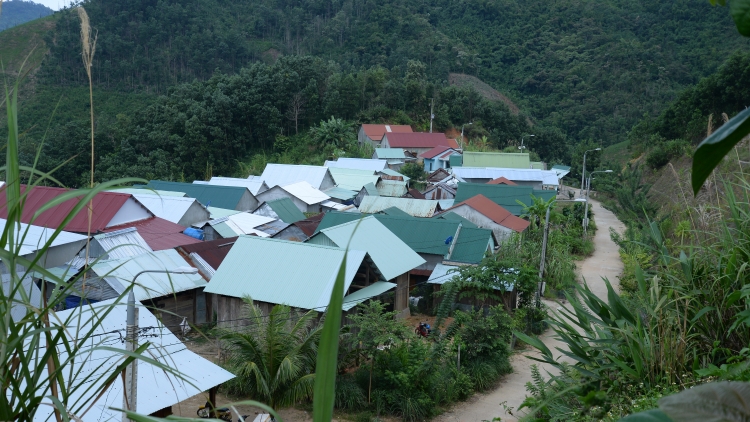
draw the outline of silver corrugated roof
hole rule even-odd
[[[402,148],[375,148],[375,155],[377,155],[378,159],[401,159],[401,163],[406,157]]]
[[[301,200],[308,205],[318,204],[325,201],[329,200],[330,196],[315,188],[306,181],[302,181],[288,185],[282,186],[282,189],[292,195]]]
[[[206,288],[204,292],[234,297],[251,296],[254,300],[276,304],[286,304],[294,307],[323,311],[328,305],[333,286],[345,253],[344,249],[294,242],[248,236],[240,236],[237,240]],[[365,251],[350,250],[347,258],[345,291],[348,289],[359,267],[366,255]]]
[[[407,191],[406,181],[386,180],[381,180],[377,183],[376,188],[378,192],[381,197],[400,197],[404,195]]]
[[[333,167],[340,168],[357,169],[375,171],[381,171],[385,168],[387,164],[384,160],[374,159],[346,158],[340,158],[336,161],[326,161],[324,165],[329,168]]]
[[[205,209],[196,199],[188,197],[168,196],[134,194],[133,196],[152,213],[158,217],[177,224],[194,204],[196,204]],[[208,217],[208,211],[205,216]]]
[[[277,164],[268,164],[260,177],[270,188],[277,186],[284,186],[302,181],[306,181],[316,189],[320,188],[328,171],[327,167],[317,166],[299,165]]]
[[[138,327],[152,327],[145,332],[150,336],[142,341],[151,343],[144,355],[182,373],[182,379],[147,362],[136,360],[138,366],[137,409],[140,414],[149,414],[178,403],[232,379],[234,375],[208,360],[192,352],[151,314],[148,309],[138,303]],[[84,378],[94,373],[89,380],[90,387],[71,390],[70,402],[91,402],[94,406],[81,418],[85,422],[122,420],[122,413],[110,408],[121,408],[123,400],[123,382],[114,382],[107,389],[103,384],[106,377],[100,376],[122,361],[123,353],[99,348],[83,348],[74,360],[70,360],[70,371],[63,371],[66,385],[76,385],[84,382]],[[121,340],[126,327],[126,304],[110,300],[55,313],[57,318],[50,318],[51,323],[56,324],[59,318],[72,336],[92,330],[97,344],[116,349],[125,349],[125,345]],[[45,399],[42,406],[38,406],[34,421],[54,420],[53,409],[49,399]],[[69,358],[61,347],[59,351],[61,361]],[[98,322],[98,326],[93,329],[93,322]]]
[[[375,171],[339,168],[332,167],[330,171],[337,187],[358,192],[361,188],[369,183],[375,184],[381,177],[373,173]]]
[[[424,217],[428,218],[433,216],[437,209],[438,205],[438,201],[432,200],[423,200],[407,198],[397,198],[376,196],[365,196],[362,201],[359,207],[360,212],[368,214],[374,214],[391,207],[395,207],[415,217]]]
[[[44,246],[54,233],[56,229],[20,223],[20,229],[16,225],[15,236],[16,242],[22,241],[20,249],[20,255],[27,255],[35,252]],[[65,231],[61,231],[51,243],[51,247],[75,243],[84,244],[87,236]],[[0,218],[0,223],[3,227],[7,225],[7,220]]]
[[[251,176],[247,179],[226,177],[212,177],[209,182],[195,181],[192,183],[198,183],[222,186],[231,186],[246,187],[254,196],[270,188],[262,180],[256,176]]]
[[[524,169],[504,168],[477,167],[456,167],[452,169],[455,175],[464,179],[495,179],[500,177],[504,177],[512,181],[539,181],[546,185],[557,185],[559,181],[556,171],[550,170]]]

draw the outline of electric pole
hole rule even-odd
[[[430,133],[434,132],[433,131],[433,127],[434,111],[434,98],[431,98],[431,106],[430,125]]]
[[[127,367],[125,371],[125,390],[123,396],[123,409],[135,412],[137,409],[137,384],[138,376],[137,371],[138,367],[137,359],[131,362]],[[135,301],[134,294],[131,289],[128,297],[127,308],[126,343],[126,350],[133,353],[137,348],[138,314],[138,310],[135,306]],[[131,421],[123,411],[122,421],[125,422]]]

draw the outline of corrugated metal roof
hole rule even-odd
[[[406,157],[402,148],[375,148],[375,154],[377,157],[377,159],[397,159],[404,160]]]
[[[333,198],[343,201],[349,201],[354,199],[357,195],[357,191],[345,189],[340,187],[334,187],[323,191],[325,194]]]
[[[5,306],[10,305],[10,315],[13,322],[20,322],[27,314],[30,310],[26,304],[39,308],[43,307],[41,291],[34,283],[30,276],[20,280],[21,287],[17,288],[18,282],[11,286],[11,281],[10,274],[2,274],[2,285],[3,299],[7,302]],[[12,295],[10,291],[15,289]]]
[[[504,177],[512,181],[538,181],[545,185],[559,185],[559,180],[555,171],[549,170],[524,169],[502,168],[488,168],[466,167],[458,167],[453,169],[454,174],[464,179],[478,179],[483,178],[492,179],[496,179],[500,177]]]
[[[558,165],[554,165],[551,170],[556,172],[557,174],[558,179],[561,179],[570,173],[571,168],[570,166]]]
[[[270,222],[256,227],[256,230],[267,234],[272,237],[284,229],[291,225],[290,224],[278,219],[277,219]]]
[[[135,194],[134,197],[152,213],[156,216],[174,223],[179,223],[181,219],[185,216],[190,207],[196,204],[205,210],[205,208],[194,198],[188,197],[166,196],[153,195]],[[209,216],[208,210],[206,211],[206,220]]]
[[[106,278],[110,282],[118,282],[122,289],[113,286],[120,294],[127,286],[131,285],[134,276],[144,270],[172,270],[178,268],[190,267],[187,261],[181,257],[177,251],[170,249],[140,255],[123,259],[99,261],[91,267],[98,277]],[[145,273],[139,276],[133,289],[136,300],[140,301],[204,287],[208,283],[198,274],[179,274]]]
[[[303,213],[295,206],[291,199],[287,198],[283,198],[271,201],[266,203],[277,215],[283,222],[291,224],[304,219],[305,217]]]
[[[245,234],[253,234],[262,237],[269,237],[270,235],[260,230],[256,229],[256,227],[269,223],[275,220],[274,218],[245,212],[232,215],[218,219],[207,222],[224,238],[233,237]]]
[[[361,190],[361,188],[369,183],[375,184],[381,178],[372,171],[368,170],[346,169],[333,167],[329,169],[337,186],[337,187],[349,190],[357,191]]]
[[[395,125],[373,124],[363,124],[362,128],[366,135],[371,139],[375,141],[381,141],[384,134],[394,132],[404,132],[408,133],[412,132],[412,128],[408,125]]]
[[[373,216],[413,250],[420,253],[434,254],[444,256],[448,253],[451,241],[448,239],[455,236],[460,223],[456,221],[451,221],[440,219],[405,217],[379,214]],[[325,215],[318,228],[319,231],[341,224],[357,220],[361,217],[356,214],[348,213],[330,212]]]
[[[455,199],[441,199],[443,200],[438,200],[439,206],[440,204],[441,209],[445,209],[449,208],[453,206],[455,202]]]
[[[321,311],[328,306],[332,289],[345,253],[344,249],[271,239],[246,236],[241,235],[206,288],[204,292],[234,297],[251,296],[254,300],[276,304],[284,304],[304,309],[315,309]],[[367,254],[363,251],[350,250],[347,258],[345,291],[348,289],[359,267]]]
[[[104,232],[111,232],[131,227],[135,227],[141,236],[151,248],[155,251],[174,248],[178,246],[202,242],[199,240],[181,233],[185,230],[185,227],[157,217],[152,218],[131,223],[111,227],[104,230]]]
[[[440,218],[448,220],[452,220],[457,221],[461,223],[463,227],[475,228],[479,227],[477,225],[465,218],[451,211],[449,212],[442,213],[432,218]]]
[[[16,242],[22,242],[20,246],[20,255],[27,255],[35,252],[44,246],[55,232],[55,229],[21,223],[19,227],[14,228]],[[50,245],[52,247],[73,243],[84,244],[87,238],[86,236],[65,231],[61,231]],[[0,224],[3,228],[8,224],[6,219],[0,219]],[[6,244],[4,249],[8,250],[8,245]]]
[[[421,257],[374,217],[370,216],[357,221],[346,223],[325,229],[321,233],[329,238],[339,247],[346,248],[348,243],[350,249],[366,251],[387,281],[390,280],[425,263],[425,260]]]
[[[511,153],[489,152],[477,152],[465,151],[463,154],[463,166],[472,167],[486,167],[509,168],[530,169],[530,165],[529,153]]]
[[[512,213],[483,195],[479,194],[453,206],[451,209],[445,210],[448,211],[464,205],[470,207],[491,220],[497,224],[520,233],[528,228],[530,222],[514,215]]]
[[[504,177],[499,177],[497,178],[492,180],[486,183],[489,184],[502,184],[512,186],[516,186],[517,184],[508,179]]]
[[[531,194],[546,200],[557,195],[554,190],[544,191],[536,190],[530,187],[524,186],[495,185],[472,183],[459,183],[455,200],[458,203],[480,194],[483,195],[512,213],[517,216],[523,213],[523,206],[515,202],[518,200],[527,205],[531,205],[532,199]]]
[[[252,176],[248,179],[225,177],[212,177],[210,181],[206,182],[201,182],[195,181],[192,183],[203,183],[211,185],[244,187],[250,190],[253,195],[255,195],[269,189],[269,188],[261,178]]]
[[[144,239],[139,233],[135,227],[131,227],[124,229],[95,235],[94,238],[101,247],[106,253],[108,259],[117,259],[126,258],[139,255],[153,251]]]
[[[187,255],[192,254],[197,254],[209,265],[214,269],[218,269],[221,264],[237,239],[237,237],[232,237],[230,238],[218,239],[190,245],[184,245],[179,247],[178,249]]]
[[[344,297],[342,310],[347,311],[356,306],[356,305],[374,297],[378,296],[396,287],[396,284],[388,282],[378,281],[353,293]]]
[[[27,186],[21,185],[21,193],[26,195],[21,221],[28,224],[51,228],[59,228],[66,216],[77,204],[81,197],[71,199],[44,212],[32,222],[33,215],[46,204],[57,197],[72,190],[60,188],[37,186],[27,190]],[[109,192],[100,192],[92,199],[92,219],[90,227],[92,233],[103,230],[127,201],[131,198],[132,195]],[[86,206],[77,213],[63,229],[70,232],[87,233],[89,227],[88,210]],[[8,218],[6,190],[2,189],[0,193],[0,218]]]
[[[240,233],[240,230],[238,228],[236,229],[232,225],[228,224],[228,220],[223,219],[219,221],[214,221],[210,226],[223,238],[228,238],[237,236],[245,233]]]
[[[542,170],[546,170],[545,168],[545,164],[542,162],[536,162],[532,161],[531,163],[530,161],[530,167],[533,169]]]
[[[235,209],[239,204],[243,196],[249,190],[244,187],[187,183],[152,180],[147,186],[151,188],[163,190],[170,190],[184,192],[189,196],[196,199],[202,204],[206,206],[213,206],[228,209]]]
[[[492,252],[494,245],[492,230],[479,228],[462,227],[458,237],[455,241],[454,249],[450,255],[446,257],[447,260],[466,263],[480,263],[484,257],[486,252]]]
[[[183,192],[168,191],[147,189],[140,187],[136,188],[132,187],[130,188],[118,188],[110,190],[111,192],[135,195],[136,194],[143,195],[147,194],[150,195],[169,196],[180,197],[184,197],[188,195]]]
[[[391,169],[386,168],[379,172],[380,173],[390,176],[395,177],[401,177],[403,181],[407,182],[412,179],[398,172]]]
[[[391,207],[382,211],[383,214],[396,216],[405,217],[413,217],[400,209],[396,207]]]
[[[342,204],[332,201],[326,201],[320,204],[325,209],[335,210],[340,211],[344,211],[351,208],[355,208],[356,207],[352,204]]]
[[[406,149],[413,148],[433,148],[441,145],[445,145],[458,150],[458,146],[455,140],[446,138],[445,134],[441,133],[423,133],[398,133],[386,134],[383,140],[387,139],[388,147],[395,148],[402,148]]]
[[[376,187],[380,196],[383,197],[400,197],[404,195],[407,191],[407,184],[405,181],[387,180],[381,180],[377,183]]]
[[[211,219],[216,219],[236,214],[242,212],[238,210],[231,210],[222,208],[218,208],[210,205],[207,209],[209,211]]]
[[[367,193],[370,196],[379,196],[379,193],[374,183],[368,183],[362,187]]]
[[[367,196],[363,198],[358,210],[363,213],[374,214],[391,207],[396,207],[415,217],[432,217],[436,211],[439,211],[438,201],[422,200],[407,198],[400,198]]]
[[[445,151],[452,152],[456,152],[452,148],[446,145],[439,145],[425,152],[421,153],[418,157],[429,159],[432,159],[439,155],[442,155]]]
[[[310,237],[315,233],[317,228],[324,217],[325,214],[321,213],[303,220],[298,221],[293,224],[298,227],[299,227],[306,236]]]
[[[215,274],[216,270],[204,260],[201,256],[196,253],[192,253],[188,255],[188,258],[193,265],[198,268],[200,272],[206,279],[210,281]]]
[[[337,161],[326,161],[324,165],[329,168],[339,168],[354,169],[376,171],[381,171],[385,168],[387,164],[385,161],[376,159],[348,158],[338,158]]]
[[[302,181],[305,181],[317,189],[321,187],[328,171],[327,167],[319,166],[296,165],[284,164],[267,164],[260,178],[267,184],[269,188],[276,186],[283,186]]]
[[[325,201],[329,200],[330,196],[327,195],[314,187],[305,181],[301,181],[293,184],[282,186],[281,188],[290,194],[301,200],[308,205],[318,204]]]
[[[451,173],[448,170],[440,168],[429,174],[428,178],[427,176],[427,181],[433,183],[439,182],[451,177]]]
[[[139,414],[150,414],[183,401],[232,379],[234,375],[208,360],[188,350],[182,342],[157,320],[158,319],[139,303],[138,326],[143,327],[154,327],[146,333],[152,335],[146,339],[150,344],[144,355],[171,368],[180,368],[185,379],[181,379],[146,362],[138,360],[137,407]],[[60,360],[69,360],[71,370],[62,372],[66,385],[77,385],[85,381],[84,376],[95,381],[89,387],[71,390],[71,402],[90,402],[94,404],[83,418],[84,422],[121,420],[122,413],[110,408],[121,408],[123,400],[123,382],[114,382],[105,390],[103,375],[122,362],[123,354],[115,351],[84,347],[72,361],[63,348],[59,348]],[[125,332],[127,307],[111,300],[56,313],[57,317],[62,320],[73,337],[92,330],[97,343],[124,350],[125,345],[121,340],[121,333]],[[53,408],[48,398],[38,408],[35,420],[54,420]],[[97,398],[102,390],[106,393]],[[57,319],[50,323],[57,324]],[[99,325],[94,328],[94,321]]]

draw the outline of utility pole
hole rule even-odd
[[[137,409],[137,384],[138,376],[137,371],[138,367],[136,359],[128,365],[125,371],[125,389],[123,397],[123,409],[129,410],[135,412]],[[138,314],[138,310],[135,306],[135,300],[133,291],[131,290],[128,297],[127,308],[126,343],[126,350],[133,353],[137,348]],[[123,411],[122,421],[125,422],[131,421]]]
[[[585,187],[585,183],[586,163],[586,154],[589,152],[595,151],[599,151],[602,149],[600,148],[596,148],[594,149],[585,151],[583,157],[582,176],[581,187],[580,196],[583,196],[583,191]]]
[[[433,131],[433,127],[434,111],[434,98],[431,98],[431,106],[430,125],[430,133],[434,132]]]
[[[543,234],[543,240],[541,258],[539,273],[539,284],[538,288],[537,301],[541,301],[541,295],[543,295],[544,291],[545,284],[543,280],[543,276],[546,258],[547,241],[549,228],[550,210],[552,203],[547,208],[546,213],[545,224]]]

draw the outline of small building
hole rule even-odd
[[[409,279],[409,272],[427,262],[415,252],[374,217],[370,216],[359,220],[327,228],[319,232],[307,241],[308,243],[326,246],[331,246],[365,251],[375,264],[385,280],[391,281],[397,285],[394,306],[394,310],[404,312],[404,316],[408,315]]]
[[[517,184],[504,177],[499,177],[497,178],[492,180],[486,183],[489,184],[501,184],[511,186],[517,186]]]
[[[423,199],[434,200],[438,200],[455,199],[456,194],[456,190],[445,183],[440,182],[429,186],[422,192]]]
[[[462,161],[462,166],[467,167],[485,167],[504,168],[527,169],[531,169],[531,162],[529,157],[529,153],[514,153],[492,152],[482,152],[464,151]]]
[[[352,204],[357,194],[357,191],[345,189],[340,187],[333,187],[323,192],[329,196],[331,201],[337,202],[341,204]]]
[[[176,246],[202,242],[199,239],[183,234],[187,227],[156,217],[153,217],[148,219],[126,224],[110,227],[103,230],[104,233],[109,233],[135,227],[138,233],[152,250],[158,251],[175,248]]]
[[[258,227],[269,223],[275,220],[273,217],[268,217],[244,212],[213,220],[206,222],[200,227],[204,233],[204,240],[210,241],[225,238],[233,238],[242,235],[253,235],[263,237],[270,237],[270,235],[258,229]]]
[[[257,207],[258,201],[248,188],[236,186],[226,186],[203,184],[175,182],[153,180],[145,187],[162,190],[172,190],[180,192],[185,192],[188,196],[196,199],[202,204],[207,207],[212,206],[231,210],[246,211],[251,210]]]
[[[366,142],[368,142],[375,147],[377,147],[381,144],[383,137],[386,133],[412,133],[412,128],[408,125],[392,125],[370,124],[362,124],[358,133],[358,142],[360,145]]]
[[[209,282],[231,249],[238,237],[232,238],[225,238],[188,245],[180,246],[176,248],[179,254],[197,268],[202,276]],[[210,307],[210,301],[207,301],[207,313],[211,321],[213,313]]]
[[[532,204],[532,195],[546,201],[552,198],[556,197],[556,191],[550,190],[539,190],[526,186],[511,186],[499,184],[495,185],[471,183],[459,183],[455,199],[455,203],[459,203],[480,194],[509,211],[514,215],[518,216],[523,213],[524,205],[528,206]],[[520,205],[517,201],[521,201]]]
[[[568,174],[570,173],[571,168],[570,166],[558,165],[553,165],[552,169],[551,170],[556,172],[557,176],[560,180]]]
[[[134,197],[152,213],[156,216],[177,224],[188,227],[196,223],[211,219],[209,211],[196,199],[189,197],[165,196],[142,194],[135,194]]]
[[[364,198],[368,196],[374,197],[378,197],[379,193],[374,183],[368,183],[362,187],[357,195],[354,200],[354,204],[357,208],[360,206]]]
[[[60,371],[59,376],[63,378],[63,385],[83,385],[84,387],[72,390],[70,400],[79,403],[91,403],[85,414],[79,414],[76,419],[83,422],[116,421],[122,420],[122,412],[118,410],[123,404],[123,383],[119,379],[107,385],[102,385],[114,368],[122,363],[125,346],[122,337],[126,330],[127,308],[123,301],[109,300],[94,305],[56,312],[57,318],[49,318],[52,325],[65,324],[72,339],[80,337],[92,330],[90,337],[100,344],[119,351],[86,345],[79,348],[77,356],[73,360],[62,346],[57,350],[61,360],[69,361],[65,371]],[[139,414],[163,417],[172,414],[172,406],[199,394],[210,390],[232,379],[234,375],[207,359],[191,351],[154,316],[146,307],[137,302],[136,325],[144,329],[145,339],[149,344],[143,355],[168,367],[182,370],[186,379],[138,358],[134,362],[138,369],[137,388],[137,410]],[[55,420],[53,402],[46,396],[37,408],[35,420]],[[91,383],[91,388],[85,387],[86,382]],[[34,354],[40,358],[42,354]]]
[[[376,184],[380,179],[379,175],[375,174],[375,171],[332,167],[329,170],[334,179],[337,187],[340,188],[357,192],[361,190],[362,187],[369,183]]]
[[[377,173],[377,174],[381,179],[386,180],[392,180],[408,182],[411,180],[409,177],[402,174],[394,170],[389,169],[385,169]]]
[[[386,161],[387,167],[392,170],[398,171],[407,161],[414,161],[414,157],[410,156],[407,156],[402,148],[376,148],[371,158]]]
[[[412,216],[428,218],[432,216],[441,209],[437,201],[422,200],[407,198],[373,196],[364,196],[358,210],[362,213],[374,214],[391,207],[396,207]]]
[[[258,199],[262,202],[268,202],[279,199],[286,198],[290,199],[295,206],[302,212],[315,213],[323,212],[321,204],[326,201],[330,200],[330,197],[321,191],[315,188],[305,181],[301,181],[293,184],[282,186],[275,186],[268,190],[259,194]]]
[[[86,244],[87,236],[69,232],[61,231],[50,244],[46,251],[40,256],[37,265],[46,268],[56,267],[65,263],[74,258],[77,252]],[[20,247],[17,245],[20,257],[30,260],[35,259],[45,245],[49,242],[50,238],[54,235],[55,229],[21,223],[20,226],[13,227],[14,237],[16,242],[21,242]],[[7,227],[8,223],[6,219],[0,219],[0,223],[3,227]],[[6,244],[6,251],[8,247]]]
[[[303,220],[298,221],[292,224],[280,231],[271,237],[279,240],[283,240],[299,242],[303,242],[313,235],[324,216],[324,212]]]
[[[304,215],[289,197],[284,197],[279,199],[263,202],[257,209],[253,211],[253,214],[281,220],[286,223],[290,224],[305,219]]]
[[[27,185],[21,185],[21,195],[26,194],[26,199],[20,220],[24,223],[54,229],[61,228],[66,231],[81,234],[96,233],[117,225],[134,222],[150,218],[155,216],[131,195],[127,194],[111,192],[101,192],[95,195],[92,201],[92,217],[90,222],[87,207],[82,208],[64,227],[60,227],[69,213],[77,206],[83,195],[66,201],[46,210],[38,216],[34,216],[42,207],[59,196],[71,192],[69,189],[40,186],[35,186],[27,190]],[[0,194],[0,218],[8,218],[6,189],[1,189]]]
[[[405,198],[422,199],[426,199],[424,195],[420,192],[413,188],[409,188],[411,189],[408,189],[407,193],[402,196]]]
[[[280,232],[289,226],[290,224],[278,219],[277,219],[270,222],[256,227],[255,229],[266,234],[270,237],[273,237]]]
[[[251,176],[246,179],[241,178],[221,177],[213,177],[208,181],[194,181],[193,184],[205,184],[223,186],[246,187],[254,196],[264,191],[269,189],[269,187],[262,179],[257,176]]]
[[[452,173],[444,168],[439,168],[434,171],[428,175],[427,180],[428,183],[436,183],[441,182],[448,178],[452,177]]]
[[[379,196],[384,197],[403,197],[407,192],[407,182],[403,181],[393,180],[380,180],[376,186]]]
[[[361,302],[380,295],[397,286],[387,281],[365,251],[293,242],[250,236],[240,236],[204,291],[213,295],[218,327],[237,326],[236,320],[243,318],[243,297],[251,296],[266,316],[275,304],[285,304],[298,309],[324,312],[329,303],[334,283],[346,254],[344,297],[343,310],[347,311]]]
[[[327,168],[322,166],[297,165],[285,164],[267,164],[259,179],[264,181],[269,188],[276,186],[284,186],[303,181],[307,182],[314,188],[322,191],[335,186],[334,180]]]
[[[366,170],[374,172],[382,171],[383,169],[387,168],[387,162],[383,160],[355,158],[342,158],[337,159],[336,161],[327,161],[324,163],[325,167],[332,168],[340,168],[362,170]]]
[[[461,202],[446,210],[440,215],[454,213],[472,222],[478,227],[492,230],[497,240],[501,243],[506,239],[516,233],[522,233],[527,229],[530,223],[526,220],[513,215],[512,213],[481,194]]]
[[[456,307],[463,310],[468,311],[474,310],[479,307],[494,306],[502,304],[507,311],[511,311],[517,307],[518,293],[514,283],[509,283],[498,278],[496,287],[493,287],[501,298],[501,300],[495,300],[488,298],[480,300],[471,296],[458,294],[457,297]],[[452,281],[458,276],[457,272],[460,266],[454,265],[437,264],[427,282],[433,285],[435,292],[439,291],[445,283]],[[515,273],[515,270],[505,270],[509,273]]]
[[[459,148],[455,140],[446,138],[444,134],[440,133],[388,133],[383,138],[381,145],[384,148],[400,148],[416,156],[436,147],[441,146],[447,146],[457,150]]]
[[[432,172],[438,169],[451,169],[450,157],[454,155],[460,155],[461,153],[455,149],[447,146],[441,145],[419,154],[419,158],[423,159],[424,168],[425,172]]]
[[[458,167],[452,170],[454,174],[469,183],[487,183],[498,178],[502,177],[520,186],[528,186],[537,189],[557,189],[560,183],[556,172],[552,170],[518,169],[504,168],[487,168],[465,167]]]

